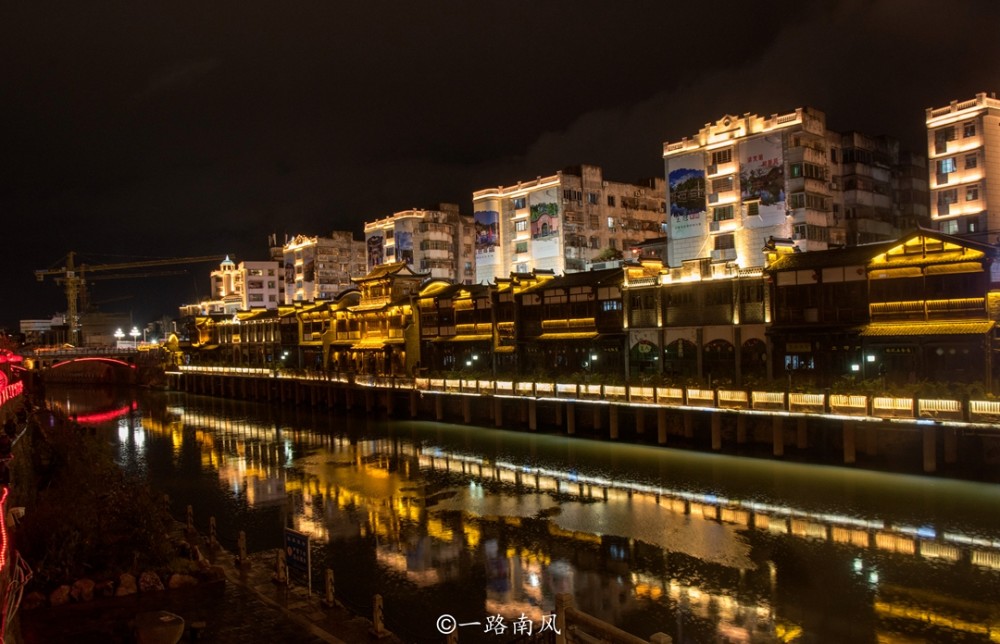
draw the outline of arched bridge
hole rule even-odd
[[[67,348],[39,350],[25,356],[32,359],[34,368],[40,370],[45,381],[50,382],[111,384],[133,384],[137,382],[137,365],[146,357],[134,349],[102,348]]]

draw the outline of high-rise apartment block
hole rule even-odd
[[[647,240],[663,236],[663,213],[665,209],[663,179],[653,178],[644,183],[623,183],[604,180],[600,166],[583,165],[566,169],[553,175],[515,184],[476,191],[473,195],[475,225],[476,283],[488,283],[515,273],[525,273],[538,270],[551,270],[558,274],[586,270],[594,261],[615,255]]]
[[[942,232],[971,238],[985,242],[995,241],[1000,231],[1000,194],[990,196],[990,187],[995,192],[1000,190],[1000,102],[994,94],[979,93],[972,99],[964,101],[953,101],[945,107],[926,109],[931,219]]]
[[[398,212],[389,217],[365,223],[364,232],[367,248],[367,267],[369,271],[382,264],[405,262],[413,272],[429,273],[431,277],[451,280],[456,283],[472,283],[475,276],[475,256],[473,250],[475,232],[472,217],[460,214],[458,205],[443,203],[432,209],[413,209]]]
[[[329,237],[298,235],[283,245],[285,293],[285,304],[307,301],[330,300],[343,291],[354,287],[350,277],[364,274],[366,270],[364,241],[354,239],[350,231],[333,231]]]

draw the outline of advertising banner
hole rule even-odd
[[[397,262],[405,262],[411,265],[413,264],[413,233],[409,231],[397,231],[395,235],[395,258]]]
[[[499,275],[500,263],[500,241],[499,220],[500,216],[497,203],[489,201],[484,204],[475,204],[482,209],[474,212],[476,282],[481,284],[493,282]]]
[[[530,217],[529,223],[531,236],[531,254],[534,260],[555,258],[560,255],[559,239],[561,234],[560,225],[560,213],[556,188],[550,188],[534,192],[529,195]],[[537,263],[536,267],[543,268],[548,267]]]
[[[667,177],[669,205],[669,219],[670,237],[679,238],[698,236],[703,233],[706,211],[706,198],[705,194],[706,184],[704,158],[702,152],[667,159]]]
[[[368,270],[370,271],[384,262],[384,239],[381,233],[377,233],[368,236],[366,241],[367,245],[367,258]]]
[[[781,134],[759,136],[743,141],[739,144],[740,179],[741,198],[746,206],[747,201],[759,201],[758,212],[762,219],[776,221],[785,215],[784,171]]]

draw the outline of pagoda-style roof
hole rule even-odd
[[[419,273],[412,270],[407,262],[402,261],[398,262],[376,265],[367,275],[360,277],[351,277],[351,280],[356,283],[360,283],[374,280],[385,279],[391,277],[411,277],[423,279],[431,275],[429,272]]]
[[[621,285],[624,277],[623,269],[617,266],[616,268],[570,273],[539,282],[524,289],[520,293],[526,293],[554,289],[560,289],[584,286],[593,286],[591,287]]]
[[[765,270],[771,273],[795,270],[818,269],[840,266],[924,266],[973,261],[988,262],[997,256],[998,250],[994,246],[926,229],[918,229],[895,240],[844,248],[816,251],[788,253],[779,257]]]

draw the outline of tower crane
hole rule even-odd
[[[46,276],[52,276],[56,283],[64,285],[67,303],[67,321],[70,333],[70,341],[74,344],[78,344],[80,303],[86,301],[85,288],[89,273],[96,272],[113,271],[208,262],[220,262],[218,255],[146,260],[121,263],[99,264],[76,263],[76,253],[72,251],[67,254],[64,266],[60,268],[35,270],[36,281],[43,282]],[[176,270],[153,273],[134,273],[101,275],[90,279],[122,279],[136,277],[143,277],[176,273]]]

